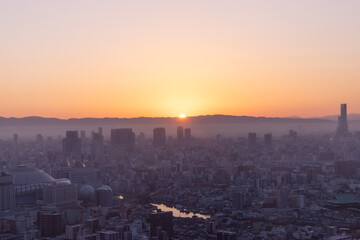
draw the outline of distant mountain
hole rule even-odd
[[[348,114],[348,120],[351,121],[360,121],[360,114],[356,114],[352,113],[353,114]],[[331,115],[327,116],[319,117],[319,119],[324,119],[333,121],[337,121],[339,116],[340,115]]]
[[[242,116],[220,115],[204,115],[202,116],[187,117],[185,120],[174,117],[164,117],[152,118],[148,117],[130,118],[73,118],[69,119],[47,118],[34,116],[21,118],[10,118],[0,117],[0,126],[60,126],[83,125],[83,126],[98,125],[137,124],[169,124],[178,123],[184,121],[188,123],[205,124],[210,124],[245,123],[251,123],[255,124],[264,123],[294,123],[298,124],[305,123],[329,123],[335,120],[334,118],[292,118],[277,118]]]

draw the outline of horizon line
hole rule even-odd
[[[11,119],[15,119],[36,118],[51,119],[64,120],[85,119],[134,119],[147,118],[151,119],[162,118],[162,119],[169,118],[173,118],[177,119],[182,120],[186,120],[186,118],[207,117],[205,116],[219,116],[240,117],[262,118],[277,118],[298,119],[322,119],[332,117],[340,116],[340,114],[335,114],[320,116],[315,117],[311,117],[291,116],[286,116],[282,117],[278,116],[260,116],[242,115],[220,114],[207,114],[205,115],[198,115],[188,116],[184,119],[183,118],[179,118],[179,116],[160,116],[152,117],[148,116],[130,117],[77,117],[63,118],[59,117],[43,116],[32,115],[20,117],[8,117],[0,116],[0,118]],[[360,115],[360,113],[349,113],[346,115]]]

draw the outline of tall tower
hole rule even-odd
[[[182,126],[178,126],[177,129],[177,140],[179,144],[182,144],[184,140],[184,128]]]
[[[165,147],[166,143],[166,133],[165,128],[156,128],[154,129],[153,130],[153,146],[157,148],[161,147]]]
[[[337,135],[340,136],[344,136],[348,134],[348,130],[347,113],[347,104],[341,104],[341,114],[338,118],[338,124]]]

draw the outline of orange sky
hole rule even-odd
[[[304,0],[300,1],[275,0],[271,1],[242,1],[238,0],[216,1],[211,0],[153,1],[93,1],[89,0],[67,1],[9,1],[1,1],[0,12],[0,116],[10,117],[39,116],[67,118],[74,117],[115,117],[164,116],[220,114],[264,116],[300,116],[305,117],[338,114],[340,103],[348,103],[348,112],[360,113],[360,31],[359,1]]]

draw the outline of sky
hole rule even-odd
[[[32,0],[0,0],[0,116],[10,117],[38,116],[63,118],[82,117],[170,117],[184,114],[189,116],[215,114],[279,117],[294,116],[309,117],[339,114],[341,103],[348,103],[348,112],[360,113],[360,1],[342,0],[253,0],[249,1],[235,0],[121,0],[111,1],[75,0]]]

